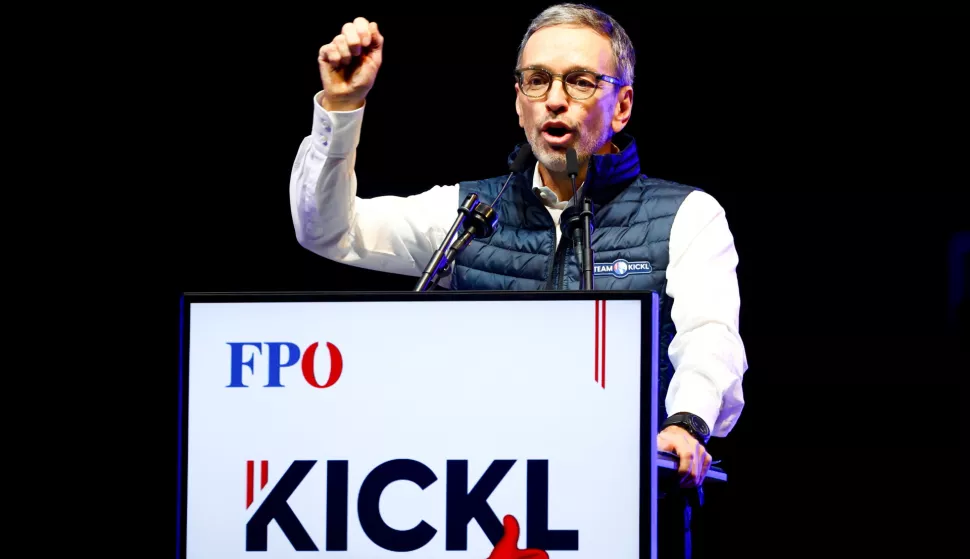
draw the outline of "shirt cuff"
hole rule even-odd
[[[703,378],[691,379],[682,378],[676,394],[665,403],[668,417],[676,413],[685,412],[692,413],[705,421],[713,436],[717,436],[718,428],[717,422],[720,409],[720,399],[716,389],[710,382]]]
[[[313,103],[314,108],[313,121],[311,132],[312,144],[317,151],[324,155],[346,156],[353,153],[359,143],[364,106],[352,111],[326,111],[320,103],[321,91],[314,96]]]

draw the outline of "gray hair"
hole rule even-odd
[[[635,53],[631,40],[620,24],[609,15],[593,7],[583,4],[564,3],[552,6],[546,9],[533,19],[520,44],[517,59],[517,66],[521,65],[522,54],[527,42],[533,34],[541,28],[557,25],[580,25],[593,29],[610,39],[614,61],[620,78],[625,85],[632,85],[634,80]]]

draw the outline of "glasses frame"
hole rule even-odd
[[[546,95],[551,88],[554,81],[558,80],[562,82],[563,86],[563,91],[570,97],[577,100],[585,100],[594,96],[599,87],[599,82],[604,81],[620,87],[624,85],[623,81],[616,77],[586,69],[578,69],[572,70],[564,74],[551,72],[546,68],[531,66],[514,70],[514,75],[519,86],[521,92],[528,97],[533,98],[540,98]],[[595,79],[595,83],[592,91],[588,97],[577,97],[569,92],[566,84],[565,77],[576,73],[591,74]],[[542,72],[550,76],[551,78],[546,88],[542,93],[536,95],[525,93],[523,86],[523,76],[525,71],[535,71]]]

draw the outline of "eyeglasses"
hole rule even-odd
[[[588,99],[595,93],[599,81],[604,81],[621,87],[624,83],[618,78],[603,74],[598,74],[588,71],[575,71],[565,74],[555,74],[539,68],[516,69],[515,74],[521,91],[528,97],[541,97],[547,93],[554,79],[561,79],[567,94],[571,97],[578,100]]]

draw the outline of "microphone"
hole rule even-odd
[[[491,205],[494,206],[503,193],[506,187],[509,183],[514,174],[521,173],[525,168],[526,162],[532,154],[532,149],[530,144],[526,143],[520,149],[512,163],[510,165],[510,173],[505,183],[496,196]]]
[[[576,178],[579,172],[579,166],[577,154],[574,148],[568,147],[566,154],[566,165],[567,173],[571,180],[572,192],[572,199],[575,200],[577,195],[576,184],[575,185]]]
[[[526,142],[520,149],[510,166],[510,173],[502,187],[491,204],[479,203],[474,205],[462,224],[463,232],[447,251],[445,259],[450,262],[457,253],[465,248],[470,242],[472,238],[485,238],[491,236],[498,221],[498,216],[494,207],[514,176],[524,171],[526,164],[532,153],[531,145]]]
[[[413,289],[414,292],[427,291],[437,281],[439,273],[448,266],[458,252],[465,248],[472,238],[485,238],[493,233],[499,217],[493,206],[499,199],[514,176],[524,170],[532,151],[530,144],[526,143],[520,149],[510,167],[509,176],[491,204],[482,203],[476,193],[469,194],[458,209],[458,215],[441,244],[433,254],[421,276]],[[460,227],[462,232],[458,239],[452,242]]]
[[[590,199],[586,195],[580,201],[577,196],[576,179],[579,172],[578,156],[574,148],[570,147],[566,153],[566,171],[571,181],[573,195],[570,202],[570,206],[564,210],[561,219],[561,225],[564,236],[571,238],[573,242],[574,250],[581,273],[581,290],[593,290],[593,256],[590,237],[592,230],[593,207]]]

